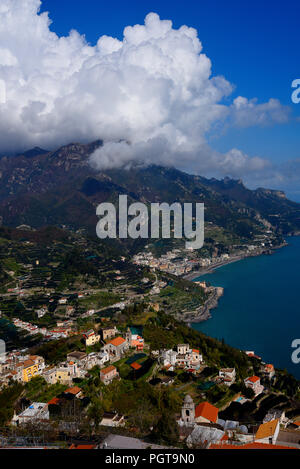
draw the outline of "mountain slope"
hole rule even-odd
[[[89,155],[103,143],[98,141],[85,145],[76,143],[64,146],[53,152],[45,152],[38,148],[14,157],[3,157],[0,161],[0,221],[2,225],[13,226],[27,224],[36,228],[47,225],[63,225],[76,229],[83,227],[94,234],[97,221],[96,206],[103,201],[116,201],[119,194],[128,194],[131,200],[139,200],[145,203],[158,202],[204,202],[206,222],[221,229],[230,239],[249,238],[268,229],[273,230],[279,234],[289,234],[300,231],[300,204],[290,201],[280,192],[263,189],[249,190],[241,182],[226,178],[220,181],[187,174],[175,169],[157,166],[137,167],[129,170],[119,169],[103,171],[96,171],[88,164]]]

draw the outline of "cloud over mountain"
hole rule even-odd
[[[236,176],[260,172],[271,164],[261,157],[249,157],[239,150],[234,148],[224,155],[212,149],[207,142],[207,134],[215,129],[230,126],[243,127],[287,122],[290,111],[277,100],[271,98],[267,103],[258,103],[256,99],[238,98],[229,100],[234,87],[222,76],[212,76],[211,61],[202,51],[202,46],[195,29],[184,26],[174,30],[171,21],[161,20],[156,13],[147,14],[144,25],[126,26],[123,41],[107,36],[100,37],[96,45],[91,47],[77,31],[71,31],[67,37],[59,37],[49,29],[50,21],[47,13],[39,14],[40,0],[0,0],[0,152],[17,151],[35,145],[50,148],[73,141],[89,141],[100,138],[104,140],[104,145],[91,156],[91,164],[100,169],[127,165],[133,162],[167,164],[191,171]]]

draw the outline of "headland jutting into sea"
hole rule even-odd
[[[187,274],[184,278],[199,284],[203,284],[202,277],[213,272],[218,269],[226,265],[231,264],[250,257],[255,257],[263,255],[271,255],[279,249],[289,245],[286,241],[285,242],[272,248],[257,248],[251,252],[236,255],[234,254],[227,259],[221,261],[210,265]],[[211,316],[211,310],[217,308],[220,297],[223,296],[224,290],[223,286],[211,286],[212,292],[205,304],[194,311],[183,313],[183,320],[188,323],[199,323],[208,320]]]

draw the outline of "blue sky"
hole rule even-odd
[[[182,169],[207,175],[242,177],[251,186],[263,185],[287,191],[290,197],[300,200],[300,156],[299,151],[300,105],[291,103],[292,81],[300,77],[299,23],[300,1],[216,0],[133,0],[106,2],[99,0],[42,0],[42,12],[48,11],[52,23],[50,28],[58,37],[50,37],[46,18],[37,16],[38,0],[1,0],[12,13],[0,19],[1,51],[6,83],[0,81],[0,102],[7,103],[7,109],[2,106],[3,112],[12,114],[0,125],[1,151],[13,150],[16,141],[25,148],[35,144],[50,148],[77,138],[83,141],[97,137],[104,138],[109,144],[99,157],[103,165],[118,153],[125,165],[131,151],[137,160],[147,153],[158,163],[173,164]],[[197,46],[191,39],[192,32],[174,32],[183,25],[196,29],[206,55],[212,63],[212,77],[223,76],[228,82],[215,81],[207,74],[207,62],[197,54]],[[140,40],[140,30],[134,28],[124,42],[110,40],[96,47],[98,39],[105,35],[123,41],[123,31],[126,26],[142,25],[150,12],[156,12],[160,18],[150,15],[142,33],[146,39]],[[123,140],[131,142],[132,148],[115,147],[113,143]],[[70,35],[71,30],[78,31],[92,47],[88,49],[82,39]],[[153,72],[152,60],[161,67]],[[173,29],[168,26],[163,20],[172,20]],[[22,76],[16,89],[15,76]],[[234,88],[230,93],[225,92],[228,84]],[[159,41],[164,36],[164,53]],[[235,97],[248,98],[241,102]],[[269,102],[270,98],[277,99],[276,103]],[[165,37],[164,27],[169,31]]]
[[[238,87],[238,93],[244,96],[256,96],[260,101],[272,96],[279,98],[283,104],[291,104],[291,81],[300,75],[299,21],[300,13],[300,2],[288,0],[284,1],[232,0],[184,0],[162,0],[156,1],[142,0],[113,1],[113,3],[96,0],[43,0],[42,11],[49,11],[53,24],[51,29],[60,35],[67,35],[72,28],[85,35],[87,40],[94,44],[101,35],[105,34],[122,39],[124,27],[128,25],[143,24],[146,14],[152,11],[158,13],[162,19],[172,19],[175,29],[184,24],[197,29],[206,54],[210,57],[213,63],[213,73],[223,75]]]
[[[142,24],[147,13],[153,11],[158,13],[162,19],[172,19],[175,29],[184,24],[197,29],[204,51],[213,62],[213,74],[222,75],[237,87],[232,96],[258,97],[259,102],[266,101],[271,97],[278,98],[282,104],[289,105],[292,110],[292,117],[289,123],[260,128],[254,127],[243,129],[230,129],[224,134],[211,140],[211,144],[219,151],[227,151],[234,145],[251,155],[259,155],[278,162],[300,157],[299,146],[299,124],[295,118],[300,116],[300,104],[296,105],[291,102],[291,81],[300,76],[300,58],[299,35],[300,1],[266,1],[204,0],[200,1],[190,0],[181,1],[175,0],[150,0],[137,1],[133,0],[108,2],[93,0],[43,0],[43,10],[48,10],[53,21],[51,29],[60,35],[67,35],[72,27],[84,34],[90,43],[95,44],[100,35],[105,34],[122,39],[124,26]]]

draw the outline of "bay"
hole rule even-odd
[[[288,237],[288,246],[275,251],[274,254],[248,258],[220,267],[213,272],[194,279],[208,282],[212,285],[224,287],[224,296],[220,298],[217,309],[211,310],[212,318],[204,322],[191,324],[193,328],[215,338],[222,339],[228,344],[242,350],[254,350],[266,363],[273,363],[276,368],[286,369],[300,380],[300,364],[293,364],[291,357],[293,350],[291,344],[294,339],[300,339],[300,237]]]

